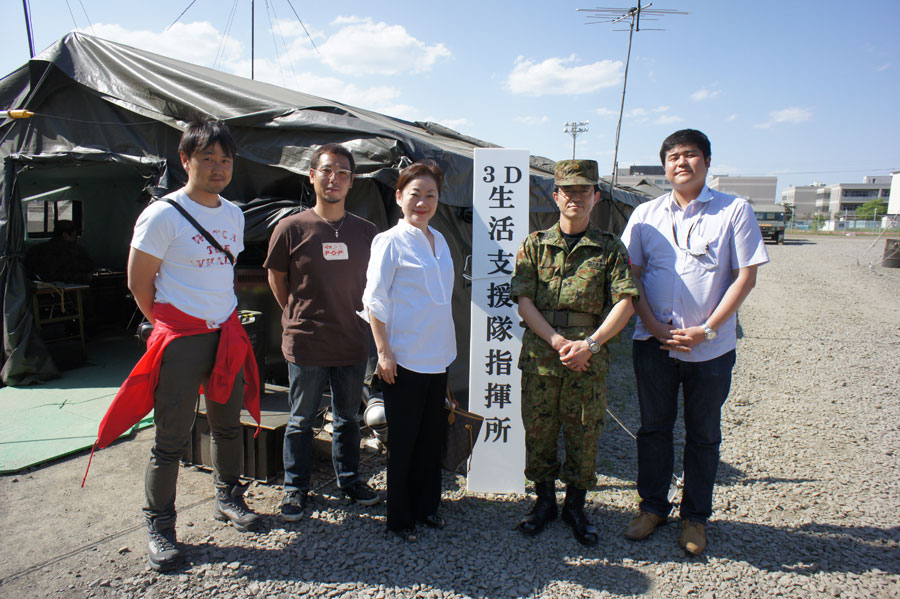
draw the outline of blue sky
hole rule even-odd
[[[665,27],[665,31],[642,31],[634,36],[619,157],[620,169],[632,164],[657,164],[661,139],[678,128],[691,127],[703,130],[711,138],[713,174],[778,175],[778,186],[861,181],[866,174],[885,175],[900,168],[900,35],[900,1],[868,0],[850,4],[824,0],[757,1],[657,0],[652,8],[679,9],[693,14],[641,22],[644,27]],[[628,35],[609,24],[589,24],[586,15],[575,10],[599,5],[581,1],[459,1],[431,5],[412,1],[316,3],[294,0],[256,0],[256,78],[410,120],[433,120],[482,139],[559,160],[571,156],[572,139],[562,131],[565,121],[590,120],[589,131],[577,137],[578,157],[597,159],[604,174],[611,170]],[[73,29],[247,77],[250,73],[250,0],[197,0],[175,26],[165,31],[191,0],[118,1],[98,0],[30,0],[36,51],[40,51]],[[0,74],[6,74],[28,61],[28,47],[20,0],[4,0],[5,18],[0,23]],[[292,3],[319,49],[316,53],[290,8]],[[605,0],[602,6],[629,7],[636,2]],[[228,24],[232,6],[237,8],[230,31]]]

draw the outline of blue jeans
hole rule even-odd
[[[674,465],[673,432],[678,410],[678,388],[683,387],[686,439],[684,455],[684,487],[680,510],[681,519],[704,523],[711,514],[713,490],[719,459],[721,408],[728,396],[736,354],[734,350],[708,361],[700,362],[686,362],[669,357],[669,352],[661,349],[656,338],[633,343],[633,359],[641,416],[641,425],[637,435],[638,461],[638,491],[642,499],[639,509],[666,517],[673,507],[667,498]]]
[[[332,439],[332,460],[339,487],[345,488],[353,484],[358,478],[360,455],[359,449],[360,441],[359,415],[366,362],[345,366],[326,367],[298,365],[288,361],[290,414],[286,428],[283,449],[285,491],[308,491],[310,487],[313,438],[313,426],[325,387],[329,383],[332,391],[333,432]]]

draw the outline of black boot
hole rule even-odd
[[[176,545],[175,516],[165,518],[155,517],[147,519],[147,523],[149,554],[149,564],[152,569],[158,571],[168,571],[177,566],[181,556],[180,552]]]
[[[243,499],[243,495],[247,489],[247,485],[236,484],[217,489],[214,513],[214,519],[222,521],[231,521],[237,530],[241,532],[246,532],[257,527],[261,518],[249,508]]]
[[[539,534],[544,528],[547,522],[554,520],[558,516],[554,482],[540,482],[535,484],[537,499],[531,510],[520,522],[518,526],[519,530],[526,534],[531,536]]]
[[[586,494],[586,490],[578,488],[572,485],[568,485],[562,513],[562,520],[570,526],[577,541],[582,544],[588,546],[595,546],[598,542],[598,533],[596,527],[590,523],[583,510]]]

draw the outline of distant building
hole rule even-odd
[[[629,169],[629,175],[654,175],[665,176],[665,168],[661,165],[632,165]]]
[[[771,176],[752,177],[721,175],[715,175],[708,181],[709,188],[746,199],[752,204],[776,204],[776,197],[777,177]]]
[[[672,191],[671,183],[665,178],[665,168],[661,165],[633,165],[629,167],[628,174],[623,174],[620,169],[617,179],[617,184],[624,187],[629,187],[646,191],[647,184],[657,187],[661,190],[660,195]],[[611,176],[603,178],[608,181],[611,180]]]
[[[863,183],[841,183],[824,186],[817,190],[816,207],[817,212],[834,215],[835,214],[854,213],[857,208],[868,201],[878,198],[887,205],[890,195],[892,176],[865,176]]]
[[[617,178],[617,185],[625,187],[640,188],[646,184],[653,185],[661,190],[660,195],[667,193],[672,191],[672,187],[668,180],[664,176],[642,175],[620,175]],[[611,175],[603,178],[607,181],[611,181]]]
[[[812,216],[818,211],[816,203],[818,192],[825,184],[819,182],[815,182],[811,185],[790,187],[782,190],[781,197],[781,203],[790,208],[795,218],[807,218]]]

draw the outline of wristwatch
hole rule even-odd
[[[715,339],[717,335],[716,331],[709,327],[708,323],[705,322],[701,325],[704,330],[705,334],[705,339],[710,340]]]
[[[589,349],[592,354],[596,354],[600,352],[601,347],[593,338],[588,337],[584,340],[587,342]]]

